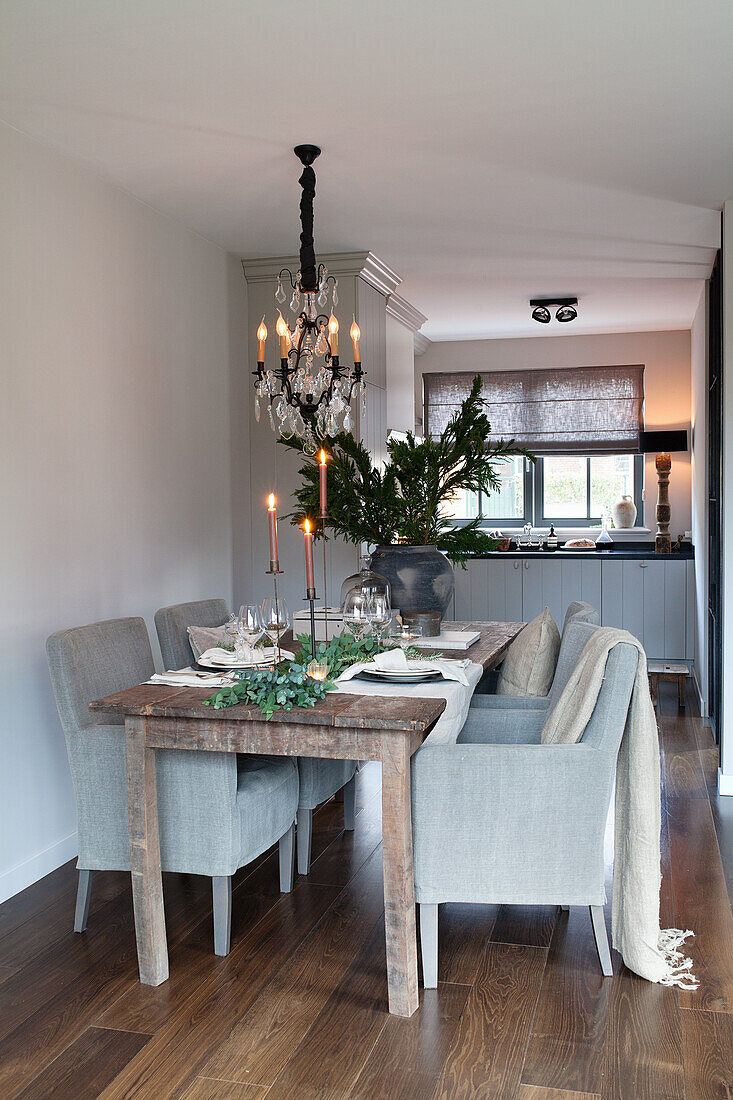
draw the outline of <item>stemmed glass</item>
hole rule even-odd
[[[359,591],[352,591],[347,595],[342,608],[342,618],[345,626],[354,637],[358,639],[371,629],[371,597],[366,593]]]
[[[272,643],[276,651],[275,658],[277,663],[280,658],[280,637],[289,628],[290,620],[285,598],[266,597],[263,601],[261,609],[263,628],[265,633]]]
[[[254,661],[255,657],[254,648],[264,633],[261,607],[257,604],[251,603],[240,606],[237,621],[237,651],[239,657],[239,651],[241,647],[243,660]]]
[[[367,616],[371,627],[375,634],[380,649],[384,649],[384,635],[392,621],[392,613],[389,595],[385,593],[376,593],[371,595],[367,611]]]
[[[392,625],[392,629],[390,632],[390,638],[395,642],[404,650],[406,650],[417,642],[422,635],[422,627],[418,624],[414,624],[395,620]]]

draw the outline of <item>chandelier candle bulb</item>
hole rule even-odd
[[[325,451],[322,448],[320,452],[319,475],[319,483],[320,513],[322,518],[327,517],[327,459]]]
[[[268,499],[268,514],[270,557],[271,567],[275,568],[279,563],[278,550],[277,521],[276,504],[276,500],[275,495],[271,492]]]
[[[328,324],[330,349],[332,356],[337,356],[339,351],[338,346],[338,338],[339,324],[337,319],[333,313],[330,316]]]
[[[276,330],[279,337],[279,350],[281,359],[287,358],[289,350],[288,327],[281,313],[278,311],[278,320],[276,326]]]
[[[309,593],[315,590],[313,550],[313,536],[310,521],[306,517],[304,524],[305,558],[306,580],[306,587]]]
[[[352,325],[350,330],[350,334],[353,344],[354,363],[361,363],[360,346],[360,329],[355,320],[355,318],[352,314]]]
[[[264,314],[257,331],[258,345],[258,363],[264,363],[265,355],[265,341],[268,333],[265,323]]]

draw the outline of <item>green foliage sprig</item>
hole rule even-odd
[[[454,561],[462,563],[471,555],[495,549],[497,543],[480,530],[483,521],[479,516],[460,526],[455,526],[448,513],[460,492],[487,494],[499,488],[500,478],[497,466],[511,456],[522,455],[534,461],[534,456],[510,441],[489,442],[491,425],[484,410],[487,404],[481,397],[481,379],[476,376],[471,391],[439,437],[418,441],[411,432],[403,439],[390,439],[387,444],[388,459],[382,467],[375,465],[366,447],[347,432],[318,441],[330,454],[328,481],[328,528],[351,543],[435,545]],[[300,468],[302,483],[294,494],[299,508],[288,517],[293,524],[301,524],[304,516],[315,517],[319,512],[319,476],[317,462],[308,458]],[[279,439],[283,445],[300,451],[303,441],[291,437]]]
[[[279,708],[288,711],[296,707],[312,707],[336,686],[330,681],[317,681],[308,676],[303,665],[298,662],[285,662],[277,668],[240,672],[232,683],[222,688],[204,702],[204,706],[212,706],[216,711],[242,703],[259,706],[268,721]]]

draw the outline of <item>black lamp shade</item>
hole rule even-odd
[[[684,429],[675,430],[641,431],[639,435],[639,453],[666,453],[688,451],[688,444],[687,431]]]

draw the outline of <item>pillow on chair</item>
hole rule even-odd
[[[232,640],[227,634],[224,626],[212,627],[188,626],[187,631],[192,651],[196,660],[209,648],[220,646],[227,647],[231,646]]]
[[[553,681],[560,645],[559,632],[547,606],[544,611],[528,624],[509,647],[500,671],[496,691],[498,695],[522,695],[547,696]]]

